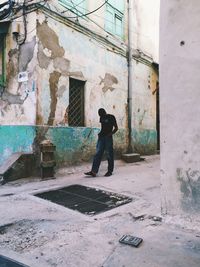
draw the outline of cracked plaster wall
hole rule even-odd
[[[34,125],[36,117],[36,75],[35,71],[36,61],[35,55],[37,47],[35,33],[34,29],[35,25],[34,20],[35,15],[33,13],[29,21],[30,14],[26,17],[29,22],[27,25],[27,32],[31,32],[27,36],[26,42],[22,45],[18,46],[17,43],[12,34],[12,24],[10,25],[8,33],[6,39],[6,74],[7,80],[4,88],[1,89],[0,104],[0,125]],[[18,82],[18,73],[28,71],[28,83]],[[22,25],[20,29],[23,29]]]
[[[41,125],[37,131],[37,136],[41,136],[33,143],[38,143],[45,138],[49,138],[56,144],[57,148],[56,158],[60,162],[72,162],[78,158],[83,160],[90,158],[94,151],[97,134],[99,125],[98,108],[103,106],[108,112],[116,115],[120,130],[115,137],[116,141],[116,151],[118,152],[126,149],[127,105],[127,63],[126,58],[108,51],[96,42],[64,25],[49,18],[47,19],[40,13],[37,23],[37,35],[38,51],[37,55],[38,63],[37,69],[38,81],[37,104],[37,125]],[[68,127],[69,82],[69,77],[86,81],[85,90],[85,128],[74,128]],[[94,128],[91,135],[87,132],[92,128]],[[69,141],[75,138],[76,142]],[[47,38],[52,41],[47,43]],[[62,142],[63,132],[65,137]],[[45,131],[42,130],[45,125]]]
[[[121,150],[126,149],[127,133],[127,62],[126,58],[108,50],[96,41],[82,34],[55,20],[45,16],[39,13],[35,18],[28,19],[28,29],[29,35],[26,43],[18,50],[15,45],[11,42],[8,54],[8,62],[9,84],[2,97],[0,104],[2,107],[2,123],[8,122],[11,124],[33,124],[59,127],[68,126],[69,82],[69,77],[86,81],[85,92],[85,110],[90,112],[85,112],[85,126],[90,127],[100,127],[98,119],[97,109],[104,106],[108,113],[112,113],[116,116],[120,130],[116,137],[117,147]],[[24,84],[18,84],[16,79],[18,71],[25,71],[26,69],[29,73],[28,92]],[[141,123],[146,120],[146,125],[151,118],[143,115],[149,114],[144,109],[140,117]],[[45,130],[40,139],[44,139],[46,135],[47,131]]]
[[[103,105],[109,112],[115,114],[118,119],[119,126],[126,129],[126,117],[127,87],[127,63],[125,58],[114,53],[109,52],[104,48],[100,47],[98,43],[79,33],[74,31],[62,24],[49,19],[46,21],[42,15],[39,18],[37,25],[38,49],[38,89],[37,123],[41,125],[52,125],[57,126],[68,125],[67,118],[68,107],[69,101],[68,97],[69,91],[69,77],[86,81],[85,92],[85,111],[90,110],[90,112],[85,112],[85,125],[89,127],[99,127],[97,109]],[[47,42],[47,36],[52,42]],[[58,75],[55,77],[55,72]]]

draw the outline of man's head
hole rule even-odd
[[[98,110],[99,117],[100,116],[101,117],[106,115],[106,113],[105,109],[101,108]]]

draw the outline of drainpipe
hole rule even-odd
[[[127,98],[128,106],[128,153],[132,153],[133,151],[132,144],[131,139],[132,141],[132,100],[133,82],[133,72],[132,47],[133,33],[132,29],[133,23],[133,16],[132,12],[133,10],[132,6],[133,0],[127,0],[128,10],[128,56],[127,61],[128,59],[128,100]]]

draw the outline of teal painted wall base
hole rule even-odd
[[[99,128],[89,128],[85,127],[81,128],[61,127],[52,127],[47,130],[45,137],[51,140],[56,146],[56,160],[59,165],[72,165],[72,164],[84,161],[90,161],[93,157],[95,153],[96,149],[96,144],[98,136]],[[120,129],[117,135],[115,135],[114,139],[115,153],[116,157],[121,157],[122,152],[126,150],[125,131],[126,130]]]
[[[89,161],[92,159],[96,149],[96,143],[98,136],[99,129],[95,128],[89,128],[85,127],[81,128],[65,127],[32,126],[12,126],[7,125],[3,126],[0,126],[0,151],[1,155],[0,160],[0,166],[11,154],[18,152],[36,152],[39,163],[40,156],[39,143],[45,139],[51,140],[56,147],[56,151],[55,155],[58,166],[65,165],[71,165],[85,161]],[[155,154],[157,150],[157,135],[155,130],[134,130],[132,132],[132,140],[134,151],[144,155]],[[127,146],[127,133],[125,129],[120,129],[114,136],[115,157],[120,159],[122,153],[126,152]]]
[[[95,128],[91,128],[83,127],[79,128],[67,127],[59,127],[37,126],[0,126],[0,153],[1,151],[0,165],[4,163],[7,158],[14,153],[19,152],[34,152],[39,165],[40,155],[40,144],[43,140],[48,139],[56,146],[56,151],[55,155],[58,166],[65,165],[70,165],[84,161],[89,161],[92,159],[96,149],[96,143],[98,136],[99,129]],[[120,129],[114,138],[115,152],[116,156],[120,157],[122,153],[126,151],[127,142],[126,141],[126,130]]]
[[[157,151],[157,131],[155,130],[150,130],[146,129],[142,130],[133,129],[132,132],[132,143],[134,151],[135,152],[139,153],[142,155],[151,155],[156,153]]]
[[[56,153],[55,153],[57,165],[70,165],[84,161],[89,161],[92,159],[96,149],[96,143],[98,136],[99,129],[95,128],[89,128],[85,127],[81,128],[65,127],[32,126],[9,126],[0,126],[0,151],[1,155],[0,160],[0,166],[11,154],[18,152],[36,152],[39,163],[40,154],[39,145],[43,140],[47,139],[51,140],[56,147]],[[157,135],[155,130],[134,130],[132,132],[132,140],[134,151],[144,155],[151,154],[155,154],[157,150]],[[126,152],[128,143],[127,136],[127,131],[124,129],[120,129],[114,136],[114,140],[115,154],[116,158],[121,158],[122,153]]]
[[[0,126],[0,155],[1,153],[0,161],[0,165],[11,155],[14,153],[19,152],[32,152],[32,144],[35,137],[35,127],[33,126],[12,126],[6,125],[4,126]]]

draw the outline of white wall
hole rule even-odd
[[[155,91],[158,80],[158,71],[155,70],[152,64],[154,62],[158,63],[159,29],[159,0],[149,1],[134,0],[129,3],[131,11],[130,19],[131,23],[131,27],[130,36],[132,52],[134,59],[133,58],[132,77],[132,86],[131,90],[132,96],[132,142],[133,150],[142,154],[151,154],[156,152],[157,148],[156,110],[156,96]]]
[[[200,108],[200,76],[199,72],[200,68],[200,55],[199,51],[200,37],[200,5],[198,0],[193,0],[189,1],[185,0],[176,1],[172,0],[161,0],[160,53],[160,90],[161,128],[161,166],[162,188],[162,204],[163,212],[171,215],[189,214],[199,218],[200,204],[200,126],[199,120]]]
[[[160,0],[150,0],[146,1],[142,0],[133,0],[133,17],[134,23],[132,31],[133,31],[133,47],[140,50],[145,54],[151,57],[152,58],[154,62],[158,63],[159,59],[158,60],[159,48],[159,16],[160,4]]]

